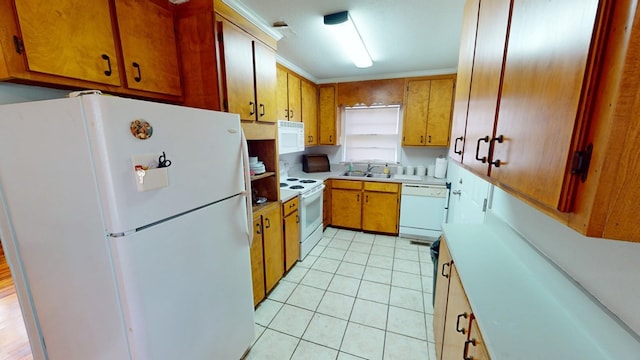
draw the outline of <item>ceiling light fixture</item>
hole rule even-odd
[[[372,60],[356,27],[347,10],[337,13],[326,15],[324,17],[324,24],[329,26],[337,41],[342,44],[344,51],[349,54],[356,67],[361,68],[366,68],[372,66]]]

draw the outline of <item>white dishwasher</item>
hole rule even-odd
[[[400,221],[399,236],[429,242],[435,241],[441,234],[442,223],[445,219],[447,204],[448,190],[446,186],[436,185],[414,184],[403,184],[402,187],[400,213]]]

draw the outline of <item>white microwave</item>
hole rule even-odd
[[[278,125],[278,150],[279,154],[284,154],[304,151],[304,123],[300,122],[294,122],[290,121],[278,120],[277,127]]]

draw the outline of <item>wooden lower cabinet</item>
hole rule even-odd
[[[331,184],[331,224],[335,226],[367,231],[394,234],[398,234],[400,183],[373,182],[352,180],[342,180],[332,179]]]
[[[370,182],[364,182],[364,200],[362,204],[362,230],[367,231],[398,234],[399,218],[400,184],[394,183]]]
[[[332,223],[332,210],[331,185],[332,181],[333,180],[329,179],[324,181],[325,187],[323,193],[323,223],[324,229]]]
[[[284,252],[285,272],[292,268],[300,257],[300,232],[299,201],[297,195],[296,197],[285,202],[282,206],[284,241]]]
[[[434,338],[436,346],[436,357],[441,360],[456,359],[490,359],[479,328],[460,279],[457,270],[446,245],[446,241],[441,237],[438,264],[438,272],[436,282],[436,289],[434,309]]]
[[[254,294],[254,305],[256,305],[265,298],[266,294],[272,289],[282,277],[284,273],[284,253],[281,220],[281,209],[279,203],[274,203],[254,213],[253,223],[254,227],[254,238],[251,250],[252,275]]]
[[[262,223],[260,215],[254,215],[253,223],[254,229],[253,242],[250,249],[253,291],[254,305],[255,306],[265,298],[266,294],[265,287],[263,246],[262,237]]]
[[[340,180],[332,180],[331,203],[332,225],[342,227],[357,229],[361,229],[362,221],[362,213],[361,209],[362,205],[362,181]]]

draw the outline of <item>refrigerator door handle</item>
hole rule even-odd
[[[251,246],[253,241],[253,232],[250,227],[253,222],[252,204],[251,195],[251,182],[249,164],[248,144],[243,130],[241,128],[241,150],[243,159],[242,163],[244,175],[245,185],[245,189],[243,192],[243,196],[245,197],[246,205],[246,211],[247,221],[246,232],[248,240],[249,246]]]

